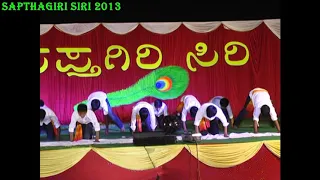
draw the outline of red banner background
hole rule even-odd
[[[40,55],[40,68],[43,64],[45,58],[49,61],[48,68],[40,76],[40,89],[41,97],[49,107],[54,110],[62,124],[68,124],[75,104],[86,99],[91,92],[99,90],[111,92],[127,88],[152,70],[141,69],[136,63],[137,49],[140,45],[149,44],[156,46],[161,50],[163,58],[160,67],[171,65],[181,66],[189,72],[190,82],[185,94],[191,94],[197,97],[201,103],[207,102],[214,96],[221,95],[229,98],[235,115],[239,112],[250,90],[256,87],[266,88],[270,94],[277,112],[280,113],[280,40],[263,24],[249,32],[237,32],[226,29],[222,26],[210,33],[197,33],[193,32],[182,25],[175,31],[169,34],[163,35],[152,33],[140,26],[133,31],[125,35],[116,35],[100,25],[95,29],[83,35],[73,36],[66,34],[54,28],[40,37],[40,48],[50,48],[50,53]],[[65,73],[59,72],[56,67],[56,60],[61,59],[63,67],[69,64],[81,67],[87,63],[87,58],[91,59],[93,65],[101,66],[102,74],[97,77],[83,77],[69,76]],[[247,63],[241,66],[229,66],[225,60],[225,45],[232,41],[239,41],[248,47],[250,57]],[[213,67],[200,67],[192,57],[191,62],[192,66],[197,68],[196,72],[189,71],[186,60],[188,51],[196,54],[195,45],[200,42],[206,43],[208,49],[207,53],[198,59],[202,61],[211,61],[214,57],[214,51],[218,52],[219,60]],[[106,51],[110,45],[121,45],[128,51],[130,58],[130,66],[125,72],[121,68],[125,59],[124,52],[119,58],[110,60],[116,67],[108,71],[105,66]],[[92,53],[81,53],[79,60],[69,60],[65,54],[58,53],[56,48],[73,48],[91,47]],[[114,108],[116,112],[123,121],[130,122],[132,104]],[[229,56],[230,60],[236,61],[245,58],[245,49],[237,45],[238,51],[235,55]],[[150,56],[142,60],[142,63],[155,63],[158,58],[157,51],[150,49]],[[180,98],[164,101],[168,106],[170,113],[174,111]],[[154,98],[145,98],[150,103]],[[112,54],[118,53],[116,49]],[[233,49],[229,46],[228,50]]]

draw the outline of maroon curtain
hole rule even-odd
[[[99,90],[111,92],[127,88],[152,70],[141,69],[136,63],[137,49],[141,44],[152,44],[161,50],[163,58],[160,67],[171,65],[181,66],[189,72],[190,82],[185,94],[193,94],[202,103],[208,102],[214,96],[221,95],[229,98],[235,115],[240,111],[250,90],[256,87],[266,88],[270,94],[277,112],[280,113],[280,41],[263,22],[260,26],[249,32],[237,32],[226,29],[222,26],[210,33],[194,33],[183,25],[175,31],[169,34],[163,35],[152,33],[140,26],[133,31],[125,35],[118,35],[111,32],[101,25],[95,29],[83,35],[73,36],[66,34],[54,28],[40,38],[40,47],[50,49],[49,53],[40,55],[40,68],[44,62],[45,57],[48,61],[48,68],[40,76],[40,87],[41,97],[49,107],[55,111],[62,124],[68,124],[75,104],[86,99],[91,92]],[[249,59],[246,64],[239,66],[231,66],[225,62],[225,45],[232,41],[237,41],[245,44],[249,52]],[[97,65],[101,67],[102,73],[97,77],[83,77],[69,76],[64,72],[59,72],[55,65],[59,58],[63,67],[69,64],[81,67],[87,63],[89,57],[91,61],[91,66]],[[206,54],[198,58],[202,61],[211,61],[214,57],[214,50],[218,55],[218,61],[213,67],[202,67],[191,57],[191,65],[197,68],[196,73],[188,69],[186,58],[189,51],[196,54],[195,45],[200,42],[206,43],[208,49]],[[121,68],[125,59],[124,52],[119,58],[109,60],[115,65],[115,69],[107,70],[105,66],[105,59],[108,47],[112,45],[120,45],[126,49],[130,57],[130,66],[125,72]],[[78,60],[71,60],[67,58],[66,54],[58,53],[56,48],[68,48],[91,48],[92,53],[81,53]],[[130,121],[132,104],[115,108],[115,111],[123,121]],[[237,53],[229,57],[231,61],[242,60],[245,56],[245,47],[235,46],[239,49]],[[157,51],[150,49],[150,56],[142,60],[142,63],[155,63],[158,58]],[[170,112],[175,111],[179,98],[171,100],[166,100]],[[145,98],[144,100],[151,102],[154,98]],[[111,54],[116,54],[118,50],[114,50]],[[232,51],[232,45],[227,49]]]

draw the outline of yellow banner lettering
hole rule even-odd
[[[232,41],[226,44],[224,49],[225,51],[225,59],[226,63],[230,65],[231,66],[240,66],[244,65],[248,62],[249,58],[249,51],[246,45],[240,42],[236,41]],[[237,53],[238,49],[236,45],[238,45],[244,48],[246,52],[246,53],[245,57],[241,60],[231,61],[229,58],[230,55],[233,55]],[[232,46],[232,49],[230,50],[227,49],[231,46]]]
[[[143,44],[138,47],[136,53],[137,51],[137,55],[136,62],[139,67],[143,69],[155,69],[159,67],[161,65],[162,61],[162,54],[161,50],[157,47],[151,44]],[[150,55],[150,51],[149,48],[151,48],[157,51],[159,56],[158,59],[155,63],[145,64],[141,62],[141,58],[145,58],[149,56]],[[143,49],[145,49],[145,52],[143,53],[139,52]]]
[[[40,74],[46,71],[48,67],[48,59],[47,61],[46,57],[44,57],[44,61],[43,64],[40,68]],[[47,48],[40,48],[40,54],[43,54],[50,53],[50,50]]]
[[[215,65],[218,61],[218,54],[215,50],[214,53],[214,58],[210,61],[204,62],[198,59],[200,58],[196,57],[199,56],[203,56],[207,51],[207,45],[205,43],[201,42],[200,42],[196,44],[195,49],[197,51],[197,56],[194,53],[192,52],[188,52],[186,58],[187,65],[189,69],[193,72],[196,72],[197,68],[196,67],[192,67],[191,62],[191,57],[193,57],[198,64],[202,67],[210,67]]]
[[[106,69],[110,70],[114,68],[115,66],[115,65],[110,63],[110,58],[115,59],[121,56],[124,51],[125,57],[126,58],[124,63],[121,68],[124,72],[125,71],[129,68],[130,62],[130,58],[127,50],[123,47],[119,45],[111,45],[107,50],[107,54],[105,58],[105,65]],[[109,53],[113,50],[117,50],[117,53],[115,54],[111,54]]]
[[[56,68],[61,72],[66,72],[69,77],[71,76],[84,77],[96,77],[100,75],[101,73],[101,69],[100,67],[96,65],[91,67],[91,62],[90,58],[87,58],[88,60],[87,64],[85,66],[81,67],[77,67],[71,64],[69,64],[64,67],[62,67],[60,58],[57,60],[56,64]],[[80,53],[91,53],[91,49],[89,48],[56,48],[57,52],[61,53],[65,53],[67,57],[71,60],[76,60],[80,57]],[[67,72],[71,69],[76,72]],[[72,53],[76,53],[76,55],[72,57]],[[87,72],[89,70],[90,68],[90,73],[84,73]]]

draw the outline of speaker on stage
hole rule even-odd
[[[177,142],[177,138],[176,135],[167,134],[164,132],[158,131],[154,131],[156,132],[149,132],[133,133],[133,144],[137,146],[144,146],[159,145],[163,145],[174,144]]]

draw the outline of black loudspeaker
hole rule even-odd
[[[184,142],[192,143],[199,142],[201,141],[201,136],[192,136],[192,133],[190,132],[186,133],[185,133],[181,135],[183,143]]]
[[[166,133],[164,132],[143,132],[139,133],[133,133],[133,144],[137,146],[145,146],[160,145],[164,145],[173,144],[177,143],[177,137],[174,135],[166,135]]]

